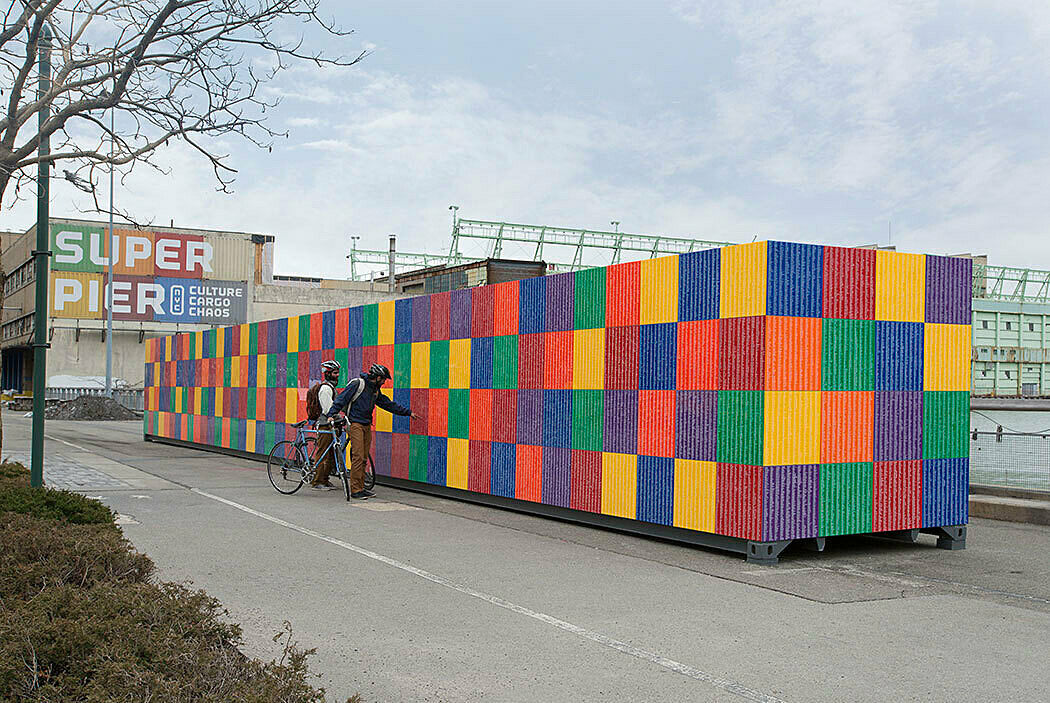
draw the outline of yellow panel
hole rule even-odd
[[[48,288],[50,316],[56,318],[102,319],[106,310],[103,305],[104,291],[103,275],[96,273],[52,271],[50,277],[50,284]]]
[[[374,415],[374,427],[376,431],[392,432],[392,414],[384,410],[377,408],[377,411]]]
[[[257,357],[257,372],[256,387],[260,389],[265,389],[267,386],[267,354],[259,354]]]
[[[299,421],[298,412],[299,412],[298,403],[298,389],[287,388],[286,391],[286,399],[285,404],[286,412],[285,423],[293,424]]]
[[[604,328],[575,330],[573,344],[573,389],[604,389],[605,332]]]
[[[429,366],[429,362],[430,342],[418,342],[412,343],[411,350],[411,373],[410,388],[429,388],[429,381],[430,377]]]
[[[640,286],[640,324],[648,324],[672,322],[677,321],[678,305],[678,256],[667,256],[641,261]]]
[[[235,388],[241,386],[240,379],[240,366],[241,356],[233,356],[230,360],[230,367],[231,371],[230,376],[230,386]]]
[[[924,391],[970,391],[971,358],[972,354],[970,325],[954,324],[926,323],[924,333]]]
[[[764,466],[776,466],[820,463],[820,391],[766,391],[764,398],[764,439],[763,444]]]
[[[177,386],[175,390],[175,408],[176,412],[183,412],[183,398],[184,390],[182,386]]]
[[[255,452],[255,439],[256,435],[255,422],[254,420],[246,420],[246,445],[245,450],[249,452]]]
[[[447,444],[447,461],[446,480],[447,486],[466,490],[468,485],[468,440],[459,438],[449,438]]]
[[[220,327],[216,329],[216,340],[214,358],[223,358],[225,350],[225,332],[226,328]]]
[[[194,334],[194,355],[192,359],[203,359],[203,331],[199,331]]]
[[[456,339],[449,342],[449,388],[456,389],[470,388],[470,361],[471,339]]]
[[[925,255],[900,253],[879,250],[876,254],[875,320],[925,322]]]
[[[216,417],[223,417],[224,397],[224,390],[222,386],[217,386],[215,389],[214,404],[214,413]]]
[[[164,339],[165,346],[164,357],[165,361],[172,361],[173,337],[169,336]]]
[[[293,316],[288,318],[287,345],[287,353],[298,352],[299,330],[299,317]]]
[[[767,281],[767,242],[752,243],[725,247],[720,250],[721,261],[720,282],[720,318],[754,316],[764,315],[766,311]]]
[[[716,462],[676,459],[674,473],[673,526],[707,532],[715,532],[715,492]]]
[[[394,301],[378,302],[378,344],[383,345],[394,344],[395,334],[395,305]]]
[[[601,494],[601,512],[605,514],[634,519],[636,515],[637,469],[637,455],[606,453],[602,453]]]
[[[194,406],[193,411],[195,415],[200,416],[202,411],[202,394],[199,387],[194,394]]]
[[[240,348],[239,350],[241,355],[247,355],[250,348],[250,328],[249,324],[239,325],[240,343]]]

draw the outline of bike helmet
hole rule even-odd
[[[369,375],[375,378],[382,378],[389,379],[391,378],[391,374],[388,368],[381,364],[373,363],[369,370]]]
[[[321,371],[327,371],[331,370],[338,371],[342,368],[341,367],[338,361],[332,360],[328,360],[321,363]]]

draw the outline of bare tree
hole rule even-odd
[[[152,158],[158,148],[174,140],[188,144],[212,165],[218,189],[227,190],[237,173],[213,138],[235,134],[265,149],[281,134],[266,126],[266,114],[278,101],[265,96],[263,86],[295,63],[344,67],[356,64],[366,53],[333,56],[308,48],[302,34],[341,39],[351,34],[319,15],[320,0],[0,0],[3,23],[0,32],[0,202],[36,192],[30,185],[42,160],[55,172],[61,163],[68,179],[95,194],[96,170],[112,164],[125,174],[137,164],[148,164],[163,170]],[[42,41],[50,33],[51,85],[42,91],[37,67]],[[49,138],[51,153],[41,157],[37,150],[43,137]],[[114,110],[116,128],[111,131],[108,110]],[[38,127],[38,115],[46,109],[46,121]]]

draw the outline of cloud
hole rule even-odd
[[[295,117],[287,119],[286,123],[291,127],[316,127],[321,126],[326,123],[319,118],[311,117]]]

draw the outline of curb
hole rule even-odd
[[[1014,522],[1042,525],[1050,525],[1050,501],[987,495],[971,495],[969,499],[969,514],[971,518],[975,517]]]

